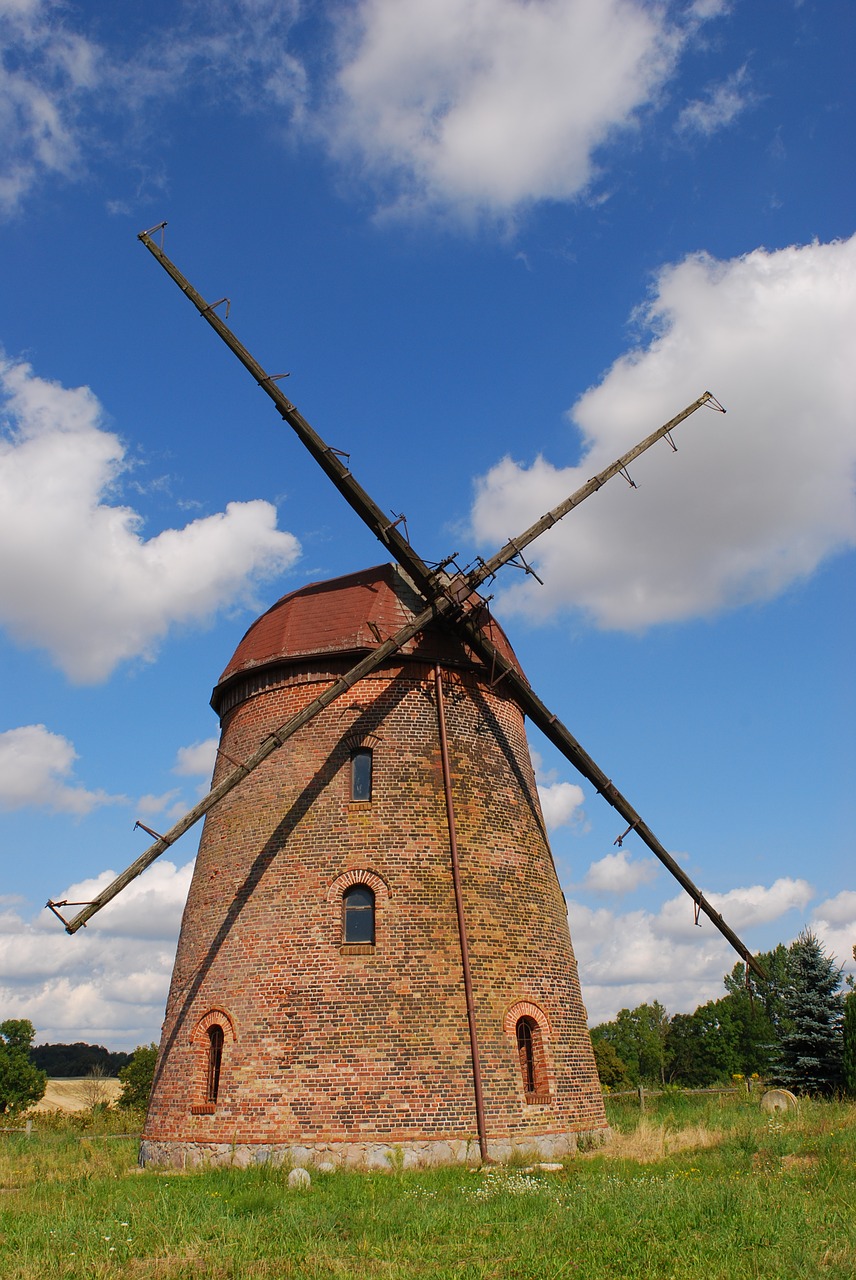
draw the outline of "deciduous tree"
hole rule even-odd
[[[44,1095],[48,1077],[31,1062],[29,1052],[36,1030],[30,1021],[25,1019],[9,1019],[0,1023],[0,1114],[21,1110],[39,1101]]]
[[[157,1045],[153,1043],[147,1046],[137,1046],[129,1062],[119,1070],[118,1077],[122,1084],[122,1088],[117,1100],[119,1106],[131,1109],[143,1110],[147,1108],[152,1086],[157,1056]]]

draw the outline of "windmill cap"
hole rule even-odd
[[[264,668],[329,656],[360,655],[377,648],[425,609],[425,602],[395,564],[385,564],[326,581],[309,584],[282,597],[250,626],[217,683],[210,701],[216,712],[221,710],[225,694],[244,674]],[[406,658],[467,667],[480,667],[484,664],[452,630],[436,622],[411,638],[399,651]],[[497,649],[523,674],[508,639],[484,606],[483,629]]]

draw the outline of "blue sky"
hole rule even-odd
[[[383,552],[288,434],[270,405],[135,238],[166,218],[165,249],[207,299],[231,297],[230,324],[267,369],[290,373],[286,392],[329,443],[350,453],[353,472],[383,507],[405,512],[412,541],[426,558],[487,553],[708,388],[729,409],[725,418],[703,409],[632,468],[636,491],[616,479],[533,550],[543,587],[506,568],[494,604],[533,684],[753,949],[791,940],[808,923],[844,963],[856,941],[853,628],[856,276],[853,200],[853,7],[844,0],[661,4],[614,0],[354,0],[350,4],[221,0],[140,6],[0,0],[0,403],[0,662],[0,984],[3,1016],[31,1017],[41,1040],[92,1040],[120,1048],[157,1038],[196,832],[73,939],[41,907],[47,897],[87,898],[146,847],[134,820],[163,830],[205,790],[217,725],[207,697],[254,614],[299,585],[379,562]],[[531,735],[592,1022],[653,997],[677,1013],[716,995],[735,957],[634,838],[613,846],[624,824],[535,733]]]

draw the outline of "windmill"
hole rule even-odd
[[[635,832],[691,896],[696,920],[704,913],[756,973],[759,964],[612,782],[532,689],[480,591],[508,563],[534,574],[524,555],[530,544],[615,476],[655,444],[702,406],[725,412],[708,391],[488,558],[461,569],[455,555],[431,564],[411,547],[400,517],[389,518],[352,476],[345,456],[322,439],[243,345],[216,312],[228,299],[207,303],[163,252],[163,223],[138,236],[249,372],[346,500],[383,545],[394,562],[292,592],[252,624],[211,696],[223,728],[211,791],[184,817],[154,843],[90,903],[47,903],[73,934],[202,817],[206,819],[181,932],[140,1158],[157,1163],[280,1159],[386,1165],[397,1147],[407,1163],[506,1157],[516,1152],[550,1159],[574,1151],[579,1135],[604,1133],[606,1125],[562,896],[544,828],[523,726],[528,717],[622,817]],[[59,909],[82,907],[69,921]]]

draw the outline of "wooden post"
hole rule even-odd
[[[645,1115],[645,1103],[644,1086],[640,1083],[638,1087],[638,1093],[640,1108],[640,1114]]]

